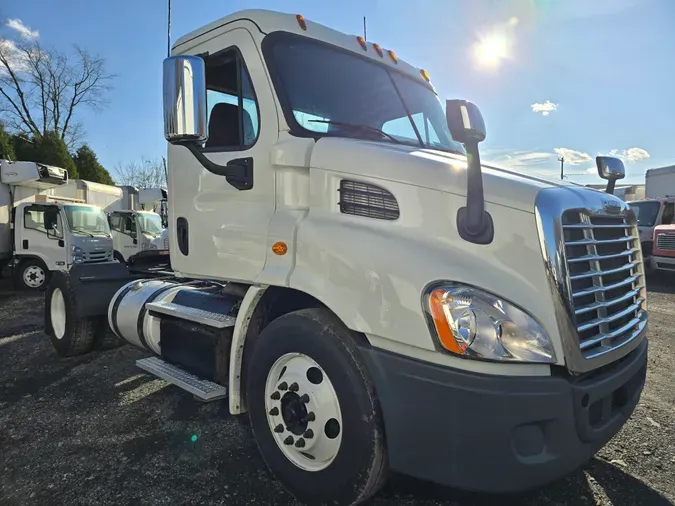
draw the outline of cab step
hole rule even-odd
[[[236,320],[234,317],[220,313],[216,313],[204,310],[163,301],[146,303],[145,307],[149,311],[175,317],[181,319],[190,321],[219,329],[234,327]]]
[[[227,387],[211,381],[202,379],[186,371],[157,357],[150,357],[137,360],[136,365],[140,368],[158,377],[168,381],[182,389],[191,393],[200,400],[207,402],[218,400],[227,397]]]

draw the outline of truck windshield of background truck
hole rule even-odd
[[[307,38],[285,33],[276,33],[269,36],[265,50],[266,57],[275,77],[275,84],[292,131],[300,135],[352,137],[387,142],[395,142],[390,136],[405,144],[465,154],[463,146],[452,139],[447,124],[444,109],[437,95],[421,76],[417,79],[403,74],[384,65],[333,46]],[[375,51],[370,44],[369,51]]]
[[[137,217],[137,222],[139,225],[141,232],[144,233],[156,236],[161,234],[163,229],[162,225],[162,221],[160,216],[156,214],[146,213],[139,213]]]
[[[654,226],[660,210],[661,204],[659,201],[650,201],[646,202],[640,202],[630,203],[629,205],[636,215],[638,226],[643,227],[650,227]]]
[[[90,235],[104,235],[111,236],[110,230],[106,216],[102,209],[97,207],[75,206],[70,205],[63,208],[65,212],[70,230],[74,233],[78,233]]]

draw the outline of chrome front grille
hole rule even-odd
[[[644,277],[637,226],[629,221],[627,214],[611,215],[595,210],[576,209],[563,212],[561,221],[568,280],[568,295],[571,306],[573,323],[577,333],[579,348],[584,358],[589,359],[601,355],[634,339],[644,328],[645,313]]]
[[[661,250],[670,250],[675,251],[675,234],[669,235],[664,234],[666,233],[657,233],[657,248]]]
[[[96,249],[86,252],[85,251],[84,259],[84,263],[92,263],[105,262],[110,259],[110,251],[103,249]]]

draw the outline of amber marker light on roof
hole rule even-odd
[[[376,51],[380,57],[383,57],[383,51],[380,45],[376,43],[373,43],[373,46]]]
[[[364,38],[360,36],[356,36],[357,40],[364,51],[367,51],[367,47],[366,42]]]
[[[395,52],[391,50],[388,50],[387,52],[392,61],[397,64],[398,62],[398,58]]]
[[[421,76],[428,82],[430,82],[430,77],[427,71],[423,69],[421,69],[420,72]]]
[[[307,28],[306,23],[304,18],[301,14],[297,14],[296,17],[297,21],[299,25],[302,30],[307,30]]]

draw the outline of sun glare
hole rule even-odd
[[[481,39],[475,46],[475,55],[477,63],[482,67],[494,68],[499,66],[505,59],[509,57],[509,41],[505,35],[495,33]]]

